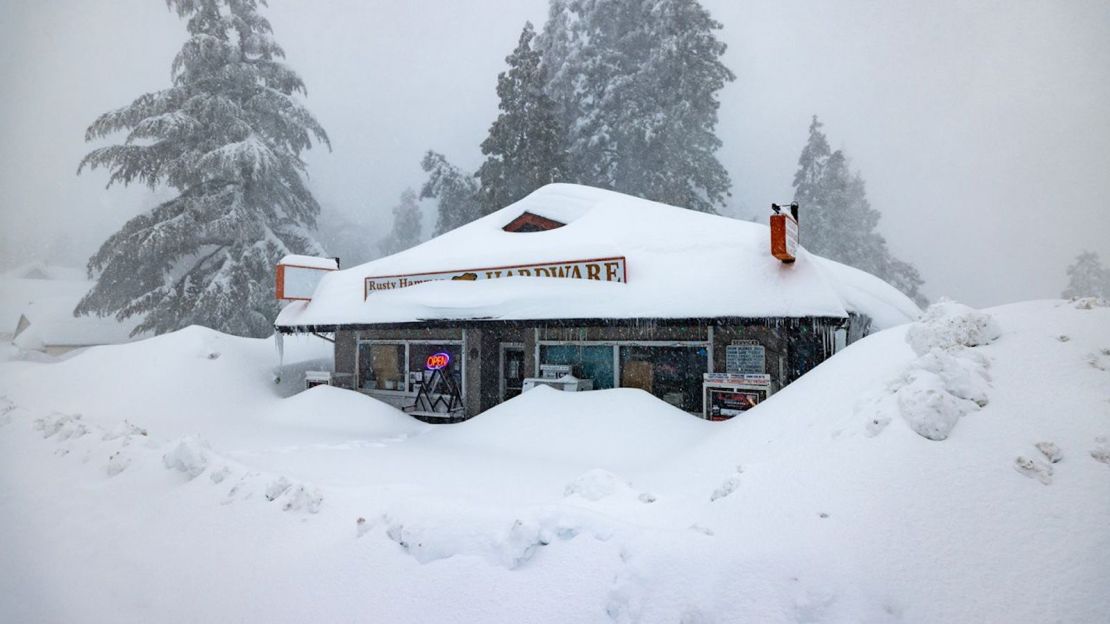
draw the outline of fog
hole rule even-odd
[[[919,266],[929,297],[948,296],[977,306],[1057,296],[1066,283],[1064,268],[1086,247],[1110,262],[1110,2],[916,2],[739,2],[702,0],[724,27],[719,36],[730,45],[724,61],[738,76],[721,94],[720,159],[734,179],[730,214],[764,218],[770,201],[790,200],[792,178],[812,113],[820,115],[833,148],[844,148],[868,184],[870,201],[884,216],[879,228],[896,255]],[[421,184],[420,156],[432,147],[469,170],[481,163],[479,145],[497,112],[496,79],[525,19],[543,25],[547,0],[384,2],[356,0],[270,0],[269,16],[290,64],[308,83],[307,104],[330,134],[334,148],[308,152],[310,185],[325,208],[389,228],[389,211],[404,188]],[[168,85],[171,60],[185,37],[184,24],[158,0],[0,0],[0,225],[3,263],[42,258],[79,265],[124,221],[172,194],[164,189],[105,187],[107,172],[74,173],[88,146],[83,131],[101,113]]]

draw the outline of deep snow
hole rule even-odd
[[[1110,308],[1089,302],[1039,301],[976,312],[951,303],[932,308],[920,323],[888,330],[856,343],[744,416],[722,424],[699,421],[636,389],[566,394],[539,388],[460,425],[429,426],[362,395],[326,387],[296,394],[297,371],[320,366],[320,344],[288,339],[284,382],[273,384],[273,344],[194,328],[133,344],[94,348],[59,363],[0,363],[0,519],[0,621],[726,622],[867,622],[1104,621],[1110,603]]]

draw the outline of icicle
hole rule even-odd
[[[277,350],[278,360],[277,365],[274,370],[274,384],[280,384],[283,370],[283,358],[284,354],[283,335],[280,331],[274,333],[276,352]]]

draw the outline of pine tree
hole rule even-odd
[[[127,222],[88,262],[90,275],[100,272],[96,286],[80,301],[74,314],[114,315],[118,318],[146,315],[135,331],[163,333],[196,323],[237,335],[266,336],[279,309],[272,291],[273,266],[287,253],[322,253],[310,234],[320,209],[305,183],[301,152],[317,141],[330,145],[325,131],[293,95],[306,93],[302,80],[281,61],[285,53],[273,39],[271,25],[257,10],[266,0],[166,0],[187,23],[189,37],[171,65],[172,87],[140,96],[129,105],[101,116],[86,131],[87,142],[127,131],[124,143],[95,149],[84,158],[79,169],[105,167],[111,172],[108,184],[141,182],[153,188],[167,184],[178,196]]]
[[[868,272],[883,279],[905,293],[921,306],[928,302],[920,290],[923,280],[914,266],[893,256],[884,237],[875,230],[882,215],[871,206],[866,194],[866,185],[860,174],[852,172],[847,156],[841,150],[831,151],[820,122],[814,115],[809,128],[809,138],[799,158],[799,167],[794,178],[795,200],[800,206],[799,241],[809,251]]]
[[[543,66],[553,68],[547,90],[558,106],[567,135],[570,174],[576,181],[710,213],[723,205],[731,187],[729,176],[714,154],[722,144],[715,133],[719,104],[717,92],[736,77],[720,60],[727,47],[713,33],[723,27],[695,0],[553,0],[539,47],[543,50]]]
[[[481,145],[482,153],[488,157],[476,173],[481,183],[479,198],[483,214],[488,214],[520,199],[541,186],[567,178],[563,133],[553,102],[544,91],[547,82],[546,73],[540,63],[541,54],[531,45],[536,33],[529,21],[521,33],[517,47],[506,59],[510,69],[499,74],[497,89],[501,113],[491,126],[488,137]]]
[[[830,246],[824,239],[826,234],[830,229],[830,213],[823,208],[825,191],[822,187],[825,183],[825,170],[832,153],[826,137],[821,130],[822,125],[815,114],[811,121],[807,142],[802,151],[798,161],[799,167],[794,177],[793,186],[795,190],[794,201],[804,208],[804,216],[799,223],[799,238],[805,247],[815,252]]]
[[[435,235],[444,233],[474,220],[480,216],[480,208],[478,200],[478,185],[473,175],[467,174],[447,161],[444,155],[433,151],[428,151],[424,157],[421,164],[423,169],[429,176],[422,188],[420,197],[425,199],[434,198],[438,200],[438,214]]]
[[[1083,251],[1076,258],[1075,262],[1067,268],[1068,284],[1061,296],[1068,299],[1080,297],[1097,297],[1110,298],[1110,271],[1103,267],[1096,252]]]
[[[327,251],[327,255],[340,258],[341,267],[351,267],[368,262],[381,256],[378,246],[369,242],[380,235],[380,224],[367,219],[365,213],[355,216],[345,211],[324,205],[318,220],[318,227],[315,236],[318,241]]]
[[[379,243],[383,255],[390,255],[404,250],[414,246],[420,242],[422,227],[422,216],[418,205],[415,192],[411,189],[406,189],[402,194],[398,205],[393,208],[393,224],[390,234]]]

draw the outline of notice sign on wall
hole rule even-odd
[[[582,279],[625,283],[626,279],[626,262],[624,257],[562,261],[438,272],[403,274],[386,276],[368,277],[364,278],[364,298],[373,293],[403,288],[430,281],[452,280],[457,281],[472,281],[513,277],[536,277],[566,279]]]
[[[754,340],[743,340],[734,342],[726,347],[726,369],[727,373],[751,374],[765,374],[765,347]]]

